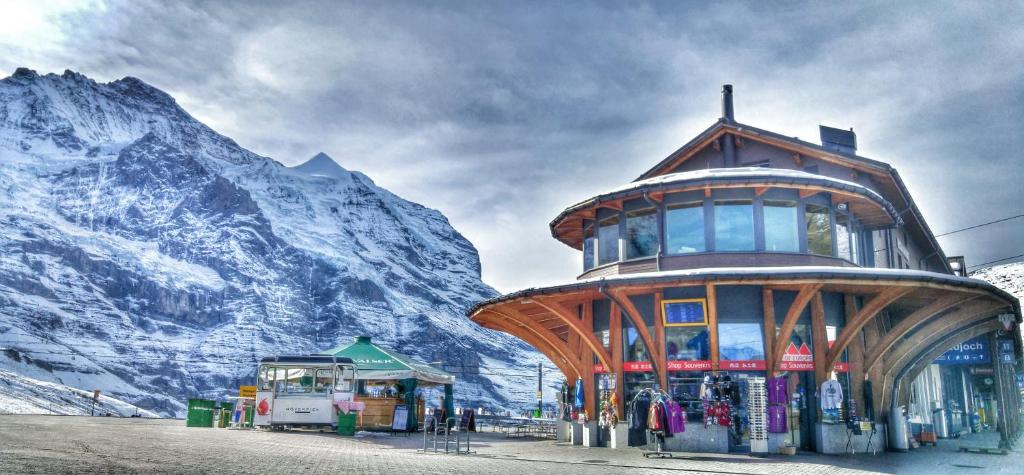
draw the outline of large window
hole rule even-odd
[[[715,251],[754,251],[754,239],[753,208],[751,200],[723,200],[715,202],[714,210],[715,214]]]
[[[704,215],[703,202],[697,202],[668,205],[666,213],[666,251],[670,254],[701,252],[705,251]]]
[[[598,264],[605,264],[617,261],[619,260],[619,247],[618,243],[619,233],[619,220],[618,216],[613,216],[599,221],[598,233]]]
[[[584,234],[583,247],[583,260],[584,270],[588,270],[594,267],[595,251],[595,239],[593,225],[589,224],[584,227],[583,236]]]
[[[760,323],[720,323],[718,327],[719,331],[719,348],[721,360],[746,361],[765,360],[762,328]]]
[[[766,200],[763,204],[765,233],[765,250],[777,252],[799,252],[798,214],[797,201],[776,201]]]
[[[849,219],[844,214],[837,212],[836,219],[836,244],[838,257],[852,261],[853,259],[852,249],[850,240],[851,230]]]
[[[657,212],[654,207],[626,212],[626,259],[654,256],[658,251]]]
[[[820,205],[811,204],[807,204],[805,208],[805,216],[806,220],[808,252],[821,255],[832,255],[832,235],[830,211],[828,207]]]

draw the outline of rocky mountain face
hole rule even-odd
[[[43,75],[21,68],[0,82],[0,345],[0,368],[34,380],[89,390],[97,388],[123,402],[165,415],[181,415],[188,396],[225,397],[253,379],[256,359],[265,355],[318,352],[362,335],[428,362],[438,361],[457,376],[456,398],[471,406],[514,407],[532,401],[532,370],[543,357],[518,340],[471,324],[463,313],[472,303],[497,294],[480,280],[480,261],[475,249],[439,212],[405,200],[375,185],[366,175],[346,170],[324,153],[293,169],[251,152],[192,118],[167,94],[132,77],[102,84],[73,72]]]

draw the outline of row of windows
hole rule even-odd
[[[670,204],[664,206],[664,256],[713,251],[722,252],[764,251],[769,252],[799,252],[840,257],[859,263],[857,229],[852,217],[827,205],[793,200],[709,199],[705,200]],[[659,248],[658,208],[651,206],[606,217],[595,222],[585,222],[583,249],[585,270],[621,260],[627,260],[655,256]],[[763,248],[757,245],[758,230],[763,235]],[[757,227],[755,215],[760,215],[762,225]],[[624,216],[624,227],[619,221]]]

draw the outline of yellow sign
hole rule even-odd
[[[256,386],[240,386],[239,393],[239,397],[248,398],[255,398],[257,389]]]

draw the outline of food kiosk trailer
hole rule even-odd
[[[257,375],[256,409],[253,422],[256,427],[269,427],[273,430],[282,430],[297,427],[332,427],[337,425],[337,405],[353,400],[357,370],[350,358],[333,356],[311,355],[307,356],[279,356],[263,358],[260,362]]]

